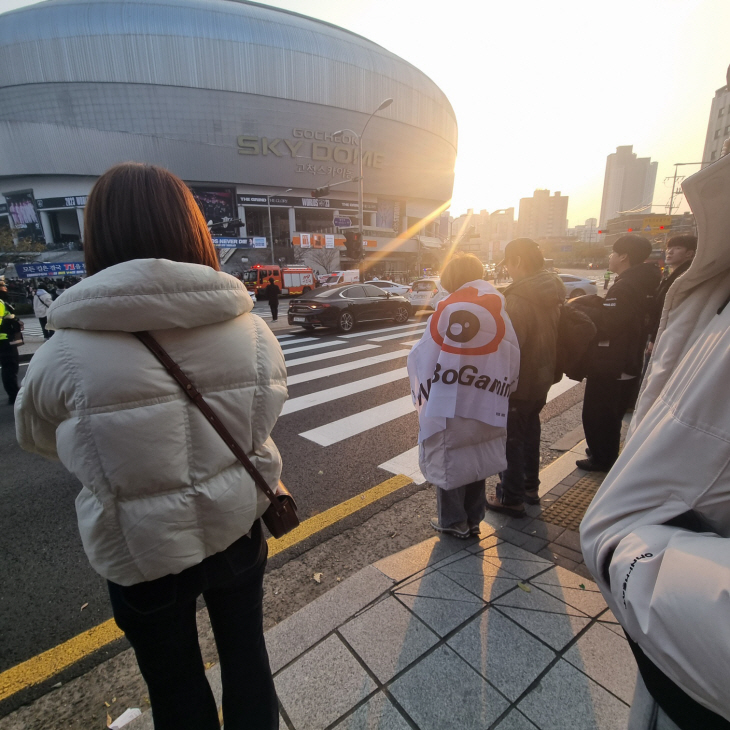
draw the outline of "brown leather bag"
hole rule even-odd
[[[153,354],[180,385],[187,396],[200,410],[253,479],[257,487],[261,489],[272,503],[263,516],[263,521],[274,538],[280,538],[298,526],[300,522],[296,512],[296,502],[280,480],[276,492],[272,491],[262,476],[230,433],[215,414],[191,381],[154,337],[147,330],[133,333]]]

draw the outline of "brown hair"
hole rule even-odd
[[[540,271],[544,268],[545,262],[542,252],[538,244],[534,240],[527,238],[518,238],[509,242],[505,248],[504,257],[504,262],[513,261],[515,258],[520,257],[522,265],[527,272],[531,275]]]
[[[441,274],[441,284],[448,291],[452,293],[468,282],[483,279],[484,271],[482,262],[473,254],[458,254],[448,262]]]
[[[143,258],[162,258],[174,261],[206,265],[216,270],[220,269],[215,249],[204,218],[190,191],[183,181],[165,169],[147,164],[128,162],[111,167],[95,183],[88,197],[84,218],[85,233],[84,238],[85,262],[87,273],[91,275],[118,263]]]

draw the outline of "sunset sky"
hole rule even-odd
[[[320,18],[363,35],[417,66],[438,84],[453,105],[459,125],[459,142],[452,212],[456,216],[468,208],[493,210],[513,206],[540,187],[570,196],[568,216],[572,226],[599,215],[606,156],[619,145],[632,144],[636,153],[660,162],[654,204],[666,205],[672,185],[663,179],[674,173],[673,163],[701,160],[712,96],[723,85],[730,60],[730,0],[553,0],[448,0],[276,0],[268,4]],[[28,4],[19,0],[0,0],[0,12]]]

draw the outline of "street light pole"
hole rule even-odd
[[[363,151],[362,146],[364,133],[370,121],[376,113],[390,106],[393,102],[393,98],[387,98],[371,113],[362,130],[359,135],[351,129],[343,129],[334,133],[333,137],[337,137],[346,131],[351,133],[357,138],[358,142],[359,172],[358,199],[359,226],[358,226],[361,249],[360,253],[362,262],[364,256],[362,251],[364,228],[364,193],[363,170]]]

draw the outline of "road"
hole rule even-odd
[[[396,327],[389,323],[374,323],[345,336],[329,331],[304,332],[294,328],[276,333],[286,358],[290,397],[272,435],[283,456],[283,481],[295,492],[302,521],[357,495],[401,472],[422,483],[416,453],[418,423],[411,405],[405,366],[407,353],[425,328],[425,320],[412,320],[408,325]],[[73,502],[81,486],[61,465],[21,451],[15,441],[12,408],[0,407],[0,497],[4,506],[0,516],[0,551],[4,557],[0,569],[0,614],[0,673],[111,618],[105,583],[89,566],[78,535]],[[93,659],[96,664],[118,649],[110,647]],[[557,385],[554,395],[570,386],[571,382]]]

